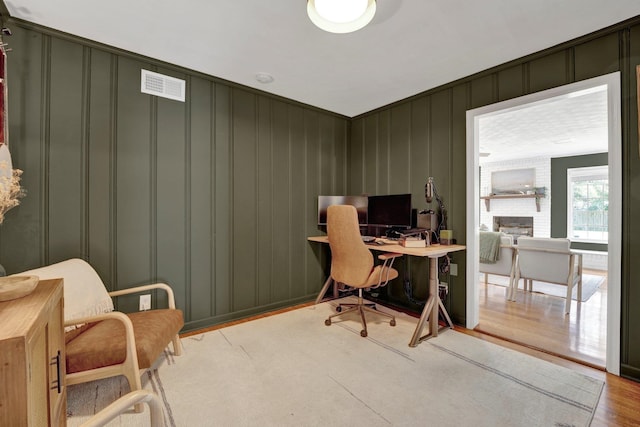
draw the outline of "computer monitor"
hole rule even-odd
[[[360,225],[367,225],[368,201],[368,196],[318,196],[318,225],[325,226],[327,223],[327,208],[331,205],[351,205],[355,207],[358,215],[358,221]]]
[[[411,194],[398,194],[392,195],[369,196],[368,203],[368,225],[371,226],[391,228],[411,228],[412,224],[412,215]]]

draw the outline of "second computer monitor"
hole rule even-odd
[[[351,205],[355,207],[358,215],[358,221],[361,226],[367,225],[368,200],[367,196],[318,196],[318,225],[323,226],[327,226],[327,208],[331,205]]]
[[[369,226],[392,228],[411,228],[412,224],[412,213],[411,194],[397,194],[391,195],[369,196],[368,203],[368,222]]]

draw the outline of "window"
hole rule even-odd
[[[576,241],[607,244],[608,240],[608,196],[609,192],[608,177],[608,166],[598,166],[572,169],[567,169],[568,195],[568,204],[567,235],[571,240]]]

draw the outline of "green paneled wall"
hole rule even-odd
[[[466,173],[466,114],[467,110],[577,81],[618,71],[622,75],[623,172],[622,313],[622,375],[640,379],[640,316],[635,308],[640,305],[640,287],[634,278],[640,276],[640,264],[632,262],[640,256],[640,225],[633,218],[640,216],[640,170],[638,148],[635,65],[640,63],[640,19],[636,19],[548,50],[451,83],[388,106],[354,118],[351,142],[351,179],[349,183],[351,193],[378,193],[412,191],[415,208],[427,207],[421,195],[423,186],[428,176],[433,176],[449,214],[448,226],[453,229],[458,242],[464,244],[466,240]],[[456,323],[465,324],[466,303],[465,253],[456,253],[452,258],[458,265],[458,277],[441,275],[441,280],[450,283],[449,311]],[[410,271],[415,295],[424,296],[427,288],[425,266],[411,259]],[[391,285],[387,297],[391,302],[413,308],[404,295],[401,284],[396,282]]]
[[[315,233],[316,195],[346,193],[348,119],[172,66],[14,21],[8,66],[10,146],[16,167],[24,170],[23,185],[29,192],[22,205],[8,213],[0,235],[0,259],[10,274],[76,256],[89,260],[112,291],[158,280],[172,284],[178,306],[185,311],[186,331],[314,298],[324,281],[327,252],[305,241],[307,236]],[[140,94],[140,69],[147,69],[186,80],[186,103]],[[118,308],[128,311],[137,308],[136,298],[118,300]],[[165,297],[158,292],[154,301],[161,304]]]

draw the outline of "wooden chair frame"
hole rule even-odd
[[[131,391],[142,390],[141,375],[147,370],[139,368],[133,324],[127,315],[121,312],[114,311],[107,313],[71,320],[64,323],[65,327],[97,322],[112,319],[122,322],[125,328],[126,350],[126,357],[122,363],[79,372],[71,373],[66,375],[65,383],[67,386],[115,376],[124,375],[128,381]],[[110,292],[108,296],[115,297],[157,289],[166,291],[168,299],[168,308],[175,309],[175,297],[172,289],[166,283],[156,283]],[[178,356],[182,354],[182,350],[179,335],[175,335],[172,339],[174,354]],[[142,404],[138,403],[136,407],[136,412],[142,412]]]

